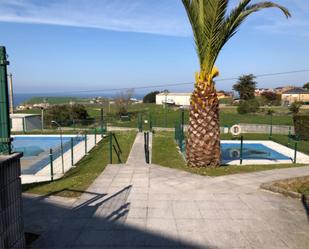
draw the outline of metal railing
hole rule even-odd
[[[122,163],[121,157],[122,153],[122,151],[120,145],[116,136],[115,133],[110,132],[109,135],[109,163],[112,164],[113,162],[113,149],[117,157],[118,161],[118,163]]]
[[[183,127],[180,123],[176,123],[175,126],[175,139],[178,146],[181,152],[183,152],[185,148],[185,136],[184,132]]]
[[[149,146],[149,132],[144,132],[144,143],[145,159],[146,163],[148,164],[150,163],[150,159]]]
[[[47,150],[40,154],[37,159],[33,158],[28,160],[33,160],[33,162],[30,167],[26,169],[22,169],[22,174],[34,174],[42,169],[47,165],[50,164],[50,150]],[[62,153],[66,153],[67,151],[71,150],[71,162],[73,162],[73,149],[75,145],[76,145],[83,140],[84,140],[84,138],[78,137],[73,137],[75,138],[70,138],[70,140],[63,143],[63,150],[62,150],[60,145],[52,148],[52,155],[53,161],[62,156]],[[25,153],[28,151],[16,151]],[[14,152],[14,147],[13,150]]]

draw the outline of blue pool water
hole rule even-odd
[[[243,146],[243,159],[266,160],[291,160],[291,158],[284,155],[262,144],[258,143],[249,143],[251,144],[244,143]],[[225,161],[229,161],[236,160],[240,159],[240,144],[238,143],[222,143],[221,146],[222,156],[222,160]]]
[[[23,152],[24,156],[23,157],[25,158],[30,157],[37,156],[42,153],[42,152],[47,151],[51,148],[54,149],[60,147],[61,143],[60,136],[53,137],[41,136],[15,136],[12,143],[13,151],[18,152]],[[63,144],[71,143],[70,142],[71,137],[69,137],[65,136],[64,138],[63,136]]]
[[[13,136],[12,149],[15,152],[22,152],[23,156],[21,159],[21,168],[22,174],[34,174],[44,167],[50,163],[49,149],[53,149],[53,158],[54,160],[61,156],[61,141],[60,136]],[[71,149],[71,138],[73,138],[73,147],[85,138],[78,136],[73,135],[71,136],[63,136],[62,140],[63,142],[63,151],[64,153]]]

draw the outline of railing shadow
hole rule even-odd
[[[177,237],[172,237],[165,234],[152,232],[145,230],[145,227],[133,226],[126,223],[127,215],[130,209],[130,204],[127,200],[129,194],[132,186],[130,185],[111,195],[85,191],[75,204],[71,205],[62,200],[58,202],[49,198],[50,194],[46,196],[36,197],[24,196],[24,212],[25,232],[39,235],[38,239],[33,242],[28,248],[38,248],[43,249],[54,248],[115,248],[128,247],[132,248],[143,247],[186,248],[215,248],[209,245],[201,246],[179,240]],[[56,192],[67,191],[67,189]],[[79,191],[71,189],[69,191]]]
[[[302,195],[301,201],[304,208],[305,209],[308,221],[309,224],[309,199],[304,196],[306,195]]]

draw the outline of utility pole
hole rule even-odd
[[[14,108],[13,93],[13,86],[12,73],[11,73],[8,75],[9,79],[9,93],[10,109],[10,114],[13,114],[14,112]]]

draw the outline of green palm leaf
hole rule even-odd
[[[238,5],[231,12],[227,14],[228,0],[182,0],[192,27],[195,42],[201,70],[205,75],[211,75],[216,60],[220,52],[229,39],[234,36],[240,26],[246,19],[250,15],[255,12],[268,8],[277,8],[283,12],[287,18],[291,16],[290,12],[284,7],[275,3],[267,1],[254,4],[250,4],[251,0],[241,0]]]

